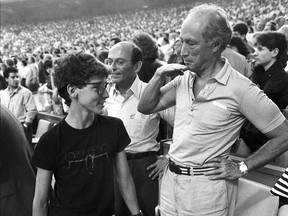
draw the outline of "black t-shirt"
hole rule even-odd
[[[121,120],[116,118],[97,115],[94,122],[90,127],[81,130],[73,128],[67,124],[65,120],[62,121],[41,137],[32,158],[32,164],[40,168],[53,171],[55,182],[54,191],[51,198],[49,206],[49,215],[86,215],[84,216],[93,215],[112,215],[114,211],[113,167],[117,153],[123,150],[131,141]]]

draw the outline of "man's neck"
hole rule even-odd
[[[136,78],[136,75],[135,78],[132,80],[130,80],[124,83],[118,84],[116,84],[116,88],[120,93],[123,97],[125,97],[128,90],[130,89],[134,82]]]
[[[68,114],[65,120],[71,127],[78,129],[84,129],[90,127],[94,121],[95,115],[93,112],[82,111],[82,112],[77,109],[76,107],[70,106]]]
[[[8,91],[8,92],[12,93],[13,92],[19,88],[19,86],[15,87],[17,88],[10,86],[7,87]]]
[[[213,62],[209,65],[206,68],[206,69],[199,73],[196,73],[196,79],[203,80],[201,81],[206,81],[206,82],[210,79],[216,76],[216,73],[217,75],[219,71],[220,72],[223,67],[225,63],[226,62],[221,59],[218,60]]]

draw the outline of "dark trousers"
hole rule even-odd
[[[28,142],[32,148],[33,150],[34,146],[32,146],[32,140],[33,132],[32,125],[29,125],[27,128],[22,125],[23,128],[25,133],[26,138]]]
[[[147,177],[151,171],[150,169],[148,172],[146,168],[157,160],[156,154],[152,155],[142,158],[136,159],[132,159],[128,160],[129,168],[135,185],[138,202],[141,210],[144,216],[155,216],[155,208],[158,203],[158,179],[152,180]],[[122,197],[117,184],[115,184],[115,208],[117,216],[130,216],[131,214],[124,201]]]

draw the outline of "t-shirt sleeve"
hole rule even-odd
[[[122,121],[123,120],[118,119],[118,134],[119,140],[118,138],[117,152],[120,152],[125,149],[127,145],[131,142],[131,140],[128,134]]]
[[[31,161],[32,165],[46,170],[50,170],[50,171],[54,170],[56,158],[57,158],[57,143],[55,137],[54,135],[53,137],[53,133],[44,133],[46,134],[42,135],[36,147],[33,155]]]
[[[284,122],[285,118],[275,103],[270,99],[268,97],[265,93],[253,84],[251,83],[243,95],[242,100],[240,104],[240,109],[243,115],[258,129],[263,133],[269,132],[276,128]]]

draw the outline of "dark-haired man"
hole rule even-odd
[[[13,67],[9,67],[4,70],[3,74],[6,81],[8,85],[8,87],[0,93],[1,104],[8,108],[15,116],[20,122],[23,126],[25,133],[27,139],[30,144],[32,144],[32,134],[33,132],[32,127],[32,123],[37,113],[37,108],[33,96],[32,92],[28,89],[20,85],[19,82],[18,70]]]
[[[59,93],[69,107],[69,111],[67,117],[42,136],[39,141],[32,158],[32,162],[37,168],[36,184],[35,193],[33,204],[33,215],[41,216],[46,215],[61,216],[65,215],[74,216],[112,216],[114,213],[114,196],[113,167],[115,167],[119,186],[125,201],[132,215],[141,215],[137,202],[133,180],[130,174],[125,155],[124,148],[130,143],[130,139],[121,120],[111,117],[103,116],[102,111],[104,103],[108,96],[106,89],[108,72],[107,67],[93,56],[82,52],[64,56],[59,59],[55,68],[55,83]],[[55,177],[55,187],[51,198],[49,201],[49,191],[52,175]]]
[[[233,35],[240,37],[242,39],[246,46],[248,51],[247,55],[246,53],[245,56],[248,59],[254,58],[253,57],[254,50],[253,47],[249,45],[247,40],[246,37],[248,32],[248,28],[247,24],[246,24],[243,22],[238,22],[240,23],[236,23],[233,27]]]

